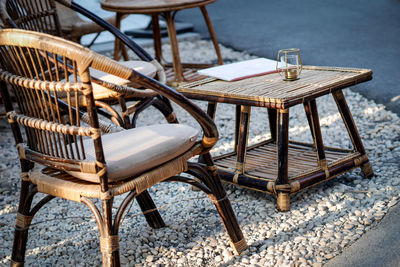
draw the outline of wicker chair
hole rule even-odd
[[[77,12],[92,20],[88,25],[78,24],[85,28],[90,28],[96,31],[100,29],[105,29],[113,34],[116,38],[122,42],[136,54],[140,60],[128,61],[122,63],[126,66],[137,70],[145,75],[153,77],[164,83],[166,79],[164,71],[161,65],[155,60],[144,50],[132,40],[121,32],[114,26],[70,0],[27,0],[23,1],[13,0],[0,0],[0,15],[4,25],[8,28],[18,28],[36,31],[78,41],[78,35],[89,30],[73,28],[69,29],[71,25],[70,20],[60,22],[60,18],[68,17],[70,13],[65,12]],[[91,71],[92,81],[96,106],[101,107],[99,111],[102,115],[108,118],[118,125],[125,128],[130,128],[135,127],[138,114],[151,105],[160,110],[168,122],[177,122],[171,106],[168,100],[159,95],[147,97],[142,97],[132,93],[131,87],[137,87],[137,84],[132,83],[125,79],[121,79],[112,75],[107,75],[103,72]],[[119,102],[121,113],[111,106]],[[127,101],[135,100],[134,104],[127,106]]]
[[[62,23],[61,26],[61,30],[63,34],[64,38],[67,38],[75,42],[80,43],[82,37],[88,34],[97,33],[97,34],[88,46],[89,48],[97,38],[105,29],[93,21],[88,21],[81,18],[78,13],[74,11],[70,8],[62,4],[56,3],[57,11],[59,19]],[[115,15],[103,19],[112,25],[116,27],[116,15]]]
[[[12,127],[21,162],[21,193],[16,222],[12,259],[13,266],[23,266],[29,226],[36,212],[54,197],[58,197],[86,204],[92,212],[97,222],[100,234],[100,246],[104,266],[119,266],[119,244],[118,231],[122,216],[130,202],[143,191],[162,181],[177,181],[189,183],[196,186],[206,193],[216,206],[234,249],[238,254],[247,246],[228,199],[219,179],[209,151],[218,139],[218,132],[211,118],[181,94],[154,80],[77,44],[64,39],[37,32],[13,29],[0,30],[0,79],[3,96],[6,100],[7,117]],[[178,104],[197,120],[204,133],[202,140],[197,140],[198,131],[191,127],[179,124],[164,124],[135,128],[120,132],[102,135],[99,126],[97,111],[94,107],[93,89],[90,77],[90,68],[106,72],[142,85],[153,90]],[[78,114],[80,108],[79,98],[85,99],[89,116],[89,124],[82,123]],[[17,100],[20,112],[14,111],[5,87],[6,83],[12,88]],[[112,207],[114,196],[129,192],[113,217]],[[57,103],[58,94],[67,94],[69,109],[63,110]],[[47,195],[34,206],[30,207],[37,191]],[[191,157],[202,154],[205,164],[187,162]],[[18,125],[24,126],[26,134],[25,143]],[[101,199],[102,208],[98,209],[92,199]],[[178,176],[183,171],[194,177]],[[70,77],[74,77],[63,81],[62,77]]]

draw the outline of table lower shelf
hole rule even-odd
[[[345,149],[325,147],[325,154],[328,168],[327,172],[321,167],[318,164],[316,152],[312,144],[290,141],[288,152],[288,173],[291,193],[298,191],[324,181],[351,170],[369,160],[364,156],[360,156],[360,153]],[[222,180],[231,183],[256,190],[269,193],[273,193],[278,171],[277,150],[276,142],[273,140],[268,140],[247,148],[244,174],[240,174],[234,179],[236,167],[236,152],[229,153],[221,156],[215,157],[215,162]]]

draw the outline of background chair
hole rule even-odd
[[[23,1],[13,0],[0,0],[0,13],[4,26],[10,28],[18,28],[46,33],[78,41],[78,30],[80,35],[88,30],[78,29],[76,25],[80,25],[84,28],[93,26],[95,30],[103,29],[109,31],[119,40],[128,46],[141,61],[129,61],[122,63],[128,67],[133,68],[139,71],[143,74],[154,77],[160,81],[165,82],[165,74],[161,65],[155,60],[144,50],[132,40],[121,32],[111,24],[85,9],[72,1],[60,0],[27,0]],[[96,105],[101,108],[100,113],[111,120],[116,124],[125,128],[130,128],[135,126],[138,114],[151,105],[159,109],[166,118],[168,122],[177,122],[171,106],[168,100],[157,94],[145,96],[131,90],[131,87],[137,87],[137,85],[125,79],[118,78],[113,75],[107,75],[103,72],[99,72],[91,71],[92,81],[94,88],[94,96]],[[71,17],[71,13],[77,16],[76,11],[92,20],[89,24],[82,25],[78,23],[74,26],[73,33],[66,29],[71,26],[71,20],[61,21],[59,18]],[[117,103],[120,105],[121,113],[111,106]],[[126,105],[129,100],[133,100],[136,102],[130,106]]]
[[[59,18],[61,22],[61,31],[64,37],[73,41],[80,43],[82,37],[88,34],[97,33],[95,37],[87,47],[90,47],[95,41],[101,32],[105,31],[105,29],[93,21],[84,20],[79,16],[77,12],[74,11],[68,7],[60,3],[56,3],[57,11]],[[106,21],[115,27],[116,23],[116,15],[110,16],[104,19]]]
[[[100,246],[104,266],[119,266],[119,242],[118,231],[122,216],[131,201],[142,192],[157,183],[168,180],[190,183],[198,187],[206,193],[216,206],[234,249],[239,253],[247,246],[224,189],[221,184],[209,152],[218,139],[218,132],[211,118],[181,94],[152,79],[77,44],[66,40],[41,33],[22,30],[10,29],[0,31],[0,78],[3,97],[6,101],[7,116],[13,131],[21,162],[21,193],[16,222],[12,259],[13,266],[23,266],[29,227],[34,216],[40,208],[55,197],[80,202],[88,206],[93,213],[98,225],[100,236]],[[197,140],[198,131],[191,127],[178,124],[165,124],[136,128],[116,133],[101,135],[93,94],[93,88],[90,76],[90,68],[117,76],[150,88],[178,104],[196,119],[205,134],[202,140]],[[86,99],[89,121],[88,125],[81,122],[80,118],[74,110],[80,110],[79,100],[80,96]],[[60,110],[57,100],[60,93],[67,94],[69,110],[63,117],[64,110]],[[17,98],[20,114],[13,109],[5,84],[9,84]],[[114,196],[129,192],[113,216],[112,208]],[[205,164],[191,163],[186,160],[202,153]],[[33,207],[30,206],[37,191],[47,195]],[[186,172],[196,178],[176,176],[182,172]],[[101,210],[97,207],[92,199],[101,199]],[[24,126],[26,137],[22,136],[19,125]],[[51,73],[66,73],[62,77]]]

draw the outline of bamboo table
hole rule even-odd
[[[309,66],[304,68],[300,79],[295,81],[285,81],[276,73],[232,82],[228,82],[210,78],[180,86],[178,90],[193,99],[208,101],[208,114],[214,119],[217,102],[235,104],[236,110],[235,144],[233,152],[214,158],[216,163],[221,179],[229,183],[264,192],[273,194],[277,196],[277,208],[281,211],[288,211],[290,207],[290,195],[301,190],[333,178],[360,166],[365,177],[371,177],[373,172],[355,124],[341,89],[372,79],[372,71],[365,69],[318,67]],[[316,102],[316,98],[332,93],[353,145],[352,150],[329,147],[324,146],[322,138]],[[251,106],[267,108],[272,139],[247,147],[250,114]],[[313,145],[289,140],[289,109],[298,104],[303,104],[313,139]]]
[[[161,63],[164,61],[162,56],[161,37],[159,22],[159,16],[163,17],[166,23],[169,39],[171,45],[172,59],[172,64],[168,63],[164,64],[166,68],[167,80],[169,85],[175,86],[183,82],[194,81],[199,80],[206,77],[197,74],[197,69],[202,68],[207,68],[216,64],[182,63],[180,57],[175,22],[175,16],[178,11],[190,8],[194,8],[198,7],[201,11],[215,49],[219,65],[223,65],[223,60],[213,27],[207,11],[206,6],[217,0],[126,0],[101,0],[101,6],[103,9],[117,13],[116,26],[120,29],[120,23],[123,16],[127,14],[146,14],[152,16],[152,28],[154,40],[155,58]],[[119,60],[121,51],[126,61],[128,56],[124,48],[119,40],[115,40],[114,59]]]

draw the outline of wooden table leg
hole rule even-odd
[[[308,113],[307,117],[308,117],[311,130],[313,138],[313,142],[316,149],[318,165],[325,171],[326,178],[330,177],[326,160],[324,146],[321,132],[318,113],[317,107],[315,98],[305,103],[304,105]]]
[[[313,141],[315,140],[314,135],[313,126],[312,121],[312,117],[310,109],[309,102],[304,102],[303,104],[306,116],[309,126],[313,140]],[[314,145],[316,148],[316,145],[314,141]]]
[[[159,62],[161,63],[162,61],[162,43],[161,32],[159,24],[159,18],[158,14],[153,14],[152,17],[152,26],[153,38],[153,42],[155,53],[155,59]]]
[[[362,171],[363,175],[368,178],[372,177],[374,175],[372,167],[369,161],[364,148],[362,141],[360,137],[354,121],[344,96],[342,90],[339,90],[332,93],[342,118],[352,142],[354,149],[359,152],[364,159],[360,166]]]
[[[284,212],[290,210],[290,188],[288,176],[288,147],[289,113],[289,109],[278,109],[277,136],[277,143],[278,165],[278,171],[276,183],[275,188],[277,196],[277,210]]]
[[[213,120],[215,120],[215,116],[216,112],[217,104],[216,102],[208,102],[207,113]],[[204,155],[199,155],[198,162],[201,163],[205,163],[203,156]]]
[[[277,130],[277,111],[276,109],[272,109],[268,108],[268,115],[270,131],[271,135],[271,139],[276,140]]]
[[[175,80],[179,83],[183,81],[184,80],[183,73],[183,69],[179,53],[179,47],[177,37],[176,29],[175,24],[175,20],[174,22],[176,12],[173,13],[169,12],[164,12],[163,14],[167,27],[170,43],[173,60],[173,65],[175,76]]]
[[[120,40],[117,38],[115,38],[114,45],[114,60],[119,61],[120,57]],[[116,17],[116,28],[119,29],[121,24],[122,14],[117,12]]]
[[[244,174],[245,168],[246,153],[247,147],[250,118],[250,114],[251,108],[250,106],[241,106],[240,117],[240,123],[238,135],[237,150],[236,148],[237,154],[236,168],[235,173],[233,179],[233,183],[238,184],[238,178],[239,174]]]
[[[115,38],[114,45],[114,60],[119,61],[121,54],[121,52],[124,59],[125,60],[129,60],[129,58],[125,45],[117,38]],[[116,17],[116,28],[120,30],[121,26],[121,22],[124,15],[124,14],[117,12]]]
[[[208,14],[207,10],[205,6],[201,6],[200,8],[201,10],[205,21],[213,43],[215,49],[216,55],[217,53],[218,64],[221,65],[223,64],[223,60],[216,36],[213,26]]]
[[[209,117],[210,117],[214,120],[215,120],[215,116],[216,112],[217,104],[216,102],[208,102],[207,113]]]
[[[234,148],[234,152],[237,152],[238,140],[239,136],[240,122],[241,109],[241,105],[236,105],[235,114],[235,131]]]

